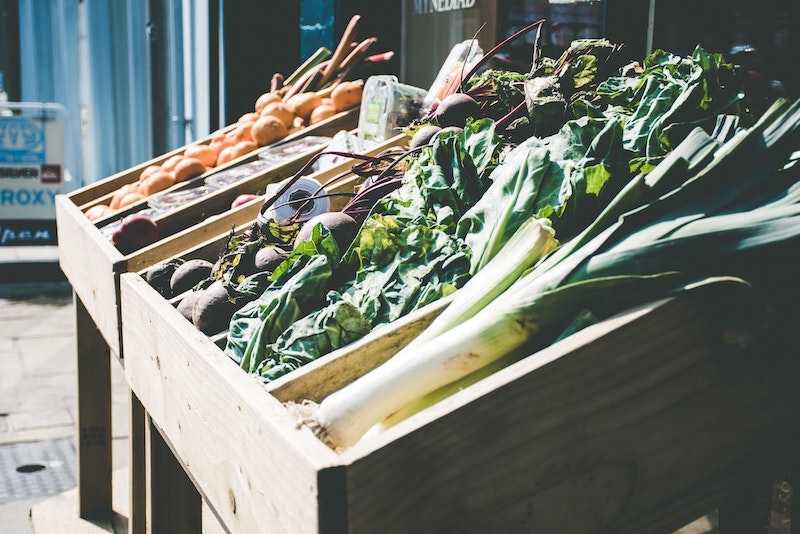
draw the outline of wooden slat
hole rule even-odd
[[[110,353],[107,345],[79,297],[75,295],[74,300],[76,320],[78,409],[77,435],[79,504],[78,517],[94,520],[112,520],[111,395]]]
[[[147,496],[146,431],[146,415],[143,407],[134,393],[130,390],[129,395],[129,456],[130,460],[129,469],[129,501],[128,534],[146,534],[147,504],[146,500]]]
[[[145,432],[145,460],[147,468],[147,479],[149,484],[147,496],[147,534],[197,534],[202,532],[202,500],[190,479],[149,417],[146,417]]]
[[[126,358],[126,376],[130,385],[155,423],[168,438],[174,452],[190,473],[206,501],[231,532],[294,534],[317,533],[319,528],[319,472],[335,468],[336,455],[305,431],[297,429],[293,420],[278,401],[266,394],[260,384],[224,357],[208,338],[192,327],[156,292],[137,274],[122,275],[123,323]],[[343,488],[329,488],[341,492]]]
[[[453,299],[445,298],[428,305],[388,325],[383,325],[367,336],[347,346],[332,352],[271,383],[267,387],[272,395],[284,402],[308,399],[318,402],[386,361],[414,339],[420,333],[437,317]]]
[[[761,344],[750,344],[744,351],[730,338],[748,339],[749,325],[730,322],[732,314],[749,306],[741,296],[722,298],[719,294],[654,303],[584,330],[485,379],[341,455],[347,463],[348,533],[465,532],[654,533],[671,532],[719,504],[739,466],[770,461],[777,456],[771,448],[776,441],[795,448],[798,431],[789,426],[798,403],[796,389],[788,388],[800,365],[793,355],[760,354]],[[783,440],[772,440],[780,430]]]
[[[60,266],[75,291],[97,325],[115,355],[120,356],[120,346],[118,324],[118,280],[114,273],[120,271],[124,258],[105,237],[103,237],[67,197],[59,195],[56,199],[56,206],[59,259]]]

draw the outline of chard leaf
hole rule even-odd
[[[593,82],[597,74],[598,68],[598,63],[597,58],[593,55],[586,54],[578,57],[575,62],[570,67],[573,80],[573,85],[575,89],[579,89]]]
[[[312,257],[305,256],[294,264],[279,281],[269,286],[259,298],[247,304],[233,315],[225,352],[244,369],[251,373],[256,372],[260,364],[271,355],[269,345],[275,341],[281,333],[300,317],[320,302],[320,295],[323,294],[332,276],[332,268],[329,258],[324,255],[316,255]]]
[[[589,166],[584,169],[584,173],[586,185],[586,194],[591,195],[598,196],[611,177],[611,173],[608,167],[603,162],[595,165]]]
[[[359,310],[350,304],[341,300],[312,313],[295,322],[285,330],[270,348],[270,353],[275,356],[261,362],[257,371],[264,381],[274,380],[326,354],[344,346],[366,335],[371,329],[371,324],[363,318]]]
[[[295,246],[286,260],[276,267],[271,277],[272,281],[279,282],[301,259],[317,255],[322,255],[326,256],[331,264],[338,262],[339,258],[339,250],[336,242],[332,235],[323,225],[318,223],[313,227],[310,239]]]

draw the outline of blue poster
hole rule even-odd
[[[40,164],[45,163],[46,153],[45,132],[38,120],[34,120],[28,117],[0,117],[0,163],[11,164]]]

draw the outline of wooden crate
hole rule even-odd
[[[664,533],[673,531],[719,505],[756,468],[771,469],[797,446],[797,428],[791,422],[799,400],[793,382],[799,365],[791,350],[764,352],[746,318],[747,295],[728,287],[714,287],[640,307],[585,329],[506,368],[341,454],[329,449],[297,422],[283,402],[323,398],[395,353],[438,314],[446,302],[411,314],[387,331],[369,336],[267,386],[245,373],[135,273],[121,276],[126,379],[148,418],[147,429],[158,439],[133,439],[132,446],[146,450],[131,467],[132,486],[143,501],[131,508],[134,527],[147,523],[153,532],[190,532],[179,525],[195,525],[201,497],[231,533],[347,534],[472,532],[613,533]],[[151,464],[146,458],[172,457],[172,468]],[[168,499],[153,487],[162,485],[177,489]]]
[[[60,266],[114,354],[122,358],[119,322],[119,273],[138,270],[159,261],[181,249],[185,249],[210,236],[224,232],[230,228],[224,215],[218,215],[225,211],[235,197],[243,193],[256,193],[268,184],[290,176],[300,168],[316,151],[311,151],[203,197],[156,219],[162,240],[126,255],[118,251],[101,232],[98,226],[144,207],[144,202],[135,204],[118,213],[94,222],[88,220],[82,212],[98,202],[106,202],[116,189],[126,184],[135,182],[143,169],[151,165],[159,164],[174,155],[183,153],[186,147],[181,148],[56,199],[56,209]],[[355,127],[358,117],[358,110],[351,110],[337,115],[294,134],[287,139],[299,138],[308,135],[331,135],[341,130]],[[209,175],[258,158],[256,151],[208,171]],[[184,231],[200,222],[204,223],[205,234]],[[210,142],[211,136],[197,142],[203,144]]]
[[[58,206],[61,211],[59,231],[68,237],[61,241],[61,263],[75,290],[76,325],[79,389],[79,410],[77,427],[79,516],[84,519],[106,521],[112,509],[110,355],[115,355],[123,365],[119,309],[119,275],[126,271],[141,271],[158,262],[176,256],[193,257],[215,260],[232,228],[240,231],[255,219],[264,201],[263,195],[245,204],[221,214],[207,218],[197,216],[197,210],[207,210],[209,203],[219,202],[218,197],[203,199],[194,208],[196,223],[130,255],[122,256],[100,233],[69,198],[58,198]],[[239,193],[257,191],[269,182],[282,179],[296,172],[311,155],[306,155],[290,163],[289,167],[268,170],[247,180],[247,189],[239,183],[216,193],[227,195],[225,206]],[[133,396],[130,404],[131,436],[144,435],[142,419],[144,415],[138,402]],[[345,161],[329,169],[307,175],[323,183],[334,176],[347,172],[355,162]],[[404,135],[399,135],[367,152],[374,154],[408,141]],[[333,133],[334,125],[348,127],[356,117],[350,113],[329,124],[332,130],[313,133]],[[135,448],[130,452],[133,459],[141,451]],[[339,183],[342,188],[349,184],[346,180]]]

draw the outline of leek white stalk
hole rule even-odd
[[[508,366],[513,362],[513,358],[503,357],[455,382],[446,385],[417,400],[413,401],[392,414],[381,422],[372,427],[365,438],[371,435],[377,435],[400,422],[430,406],[435,404]]]
[[[773,276],[791,278],[791,262],[767,262],[775,271],[764,269],[764,254],[769,253],[769,258],[789,258],[800,242],[800,195],[797,183],[786,183],[787,174],[779,172],[793,148],[790,143],[800,131],[800,100],[791,105],[783,102],[776,105],[780,113],[770,110],[768,124],[763,119],[744,136],[736,136],[717,151],[713,160],[686,179],[675,179],[677,187],[647,205],[627,213],[606,229],[596,228],[594,237],[559,261],[544,260],[524,275],[473,317],[431,339],[425,340],[322,401],[309,422],[332,446],[343,447],[354,445],[369,428],[406,408],[413,402],[509,356],[520,355],[524,344],[538,345],[554,339],[576,315],[587,308],[601,318],[639,304],[692,288],[700,281],[718,281],[720,271],[733,275],[743,273],[768,287]],[[752,172],[759,172],[760,180],[753,180]]]
[[[506,243],[501,250],[460,289],[452,303],[408,346],[393,358],[401,357],[417,345],[437,336],[472,317],[486,306],[509,287],[523,274],[557,246],[558,242],[555,238],[555,233],[548,220],[532,217],[524,222]]]
[[[339,448],[352,446],[374,425],[405,406],[410,402],[482,368],[519,347],[538,330],[535,322],[523,319],[515,310],[498,306],[493,310],[491,305],[480,314],[430,341],[416,346],[402,358],[394,358],[323,400],[313,416],[326,441]],[[493,317],[487,325],[486,316]]]
[[[468,325],[470,319],[483,310],[558,244],[554,237],[554,231],[547,220],[532,218],[525,221],[493,259],[460,290],[452,303],[422,334],[385,364],[345,389],[332,395],[323,402],[317,415],[317,421],[326,431],[328,440],[339,446],[349,446],[359,439],[371,426],[400,410],[398,415],[412,413],[437,400],[425,397],[428,393],[459,380],[484,367],[515,348],[533,334],[514,318],[488,325],[484,319]],[[412,401],[415,406],[405,409]],[[466,323],[465,329],[457,327]]]

